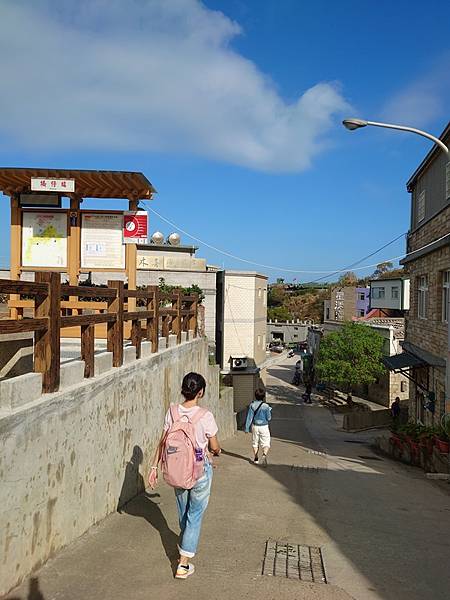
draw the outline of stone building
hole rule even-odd
[[[330,300],[325,300],[324,305],[324,321],[330,320],[333,321],[344,321],[351,320],[355,317],[365,317],[369,310],[369,287],[344,286],[331,289]]]
[[[427,424],[438,423],[443,412],[450,412],[449,358],[449,340],[448,333],[450,292],[450,164],[448,156],[436,144],[412,175],[406,186],[411,195],[411,222],[407,242],[407,255],[401,262],[409,272],[411,289],[409,314],[406,321],[406,335],[403,347],[410,357],[411,376],[414,382],[410,399],[410,418]],[[448,147],[450,143],[450,122],[440,138]]]
[[[312,321],[301,321],[298,319],[295,321],[267,321],[267,342],[279,342],[288,346],[295,346],[295,345],[306,341],[307,337],[308,327],[313,324]]]

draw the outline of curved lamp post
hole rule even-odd
[[[343,120],[343,124],[347,129],[351,131],[368,126],[373,126],[404,131],[405,131],[417,134],[427,138],[431,140],[435,143],[445,152],[449,155],[449,148],[438,138],[422,130],[406,126],[377,122],[354,118],[352,118]]]
[[[350,131],[369,126],[373,126],[410,132],[423,136],[431,140],[443,150],[449,156],[449,148],[438,138],[424,131],[412,127],[376,122],[354,118],[353,118],[343,120],[343,125]],[[448,294],[448,353],[446,371],[446,388],[447,403],[450,398],[450,294]]]

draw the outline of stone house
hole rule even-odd
[[[366,316],[369,310],[369,287],[344,286],[331,289],[330,299],[324,301],[324,313],[323,317],[324,321],[330,320],[333,321],[345,321],[353,319],[355,317],[362,317]]]
[[[407,239],[407,255],[401,262],[410,274],[410,309],[406,321],[406,333],[403,348],[409,354],[412,381],[410,400],[410,419],[428,424],[438,424],[444,412],[450,412],[449,357],[449,339],[448,334],[450,291],[450,167],[449,156],[435,145],[407,182],[407,188],[411,195],[411,216],[410,229]],[[450,143],[450,122],[440,138],[448,147]]]

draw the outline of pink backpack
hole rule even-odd
[[[162,446],[161,459],[163,476],[166,483],[175,488],[191,489],[204,472],[204,460],[202,455],[199,461],[196,455],[197,443],[195,433],[195,425],[208,411],[204,408],[200,408],[196,413],[194,417],[190,419],[184,414],[181,421],[177,404],[172,404],[170,407],[171,416],[173,421],[164,438]]]

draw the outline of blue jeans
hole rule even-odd
[[[181,533],[180,534],[180,543],[179,548],[181,556],[192,558],[195,554],[197,550],[202,522],[204,513],[208,505],[210,494],[212,479],[212,467],[210,463],[205,460],[205,471],[203,476],[198,480],[193,488],[189,490],[176,487],[175,492]]]

